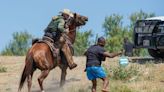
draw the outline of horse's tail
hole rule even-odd
[[[19,85],[18,92],[20,92],[27,77],[28,76],[33,72],[33,62],[34,64],[33,59],[31,55],[27,55],[25,65],[21,78]]]

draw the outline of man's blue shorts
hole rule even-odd
[[[101,66],[90,66],[92,67],[87,67],[86,70],[87,76],[89,80],[93,80],[97,78],[105,78],[106,76],[106,74],[104,70]]]

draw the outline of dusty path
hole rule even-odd
[[[80,85],[84,85],[88,84],[87,78],[86,77],[85,72],[83,72],[85,65],[85,58],[79,57],[78,58],[74,58],[75,62],[79,65],[78,66],[76,69],[72,70],[67,69],[67,75],[66,82],[65,86],[61,89],[59,88],[60,76],[61,72],[59,68],[57,66],[54,70],[53,69],[45,80],[44,83],[44,87],[46,92],[68,92],[67,89],[71,88],[80,84]],[[19,82],[20,78],[24,65],[24,58],[26,57],[9,57],[5,56],[7,57],[0,57],[0,65],[1,65],[7,68],[7,72],[3,73],[0,73],[0,92],[17,92]],[[32,92],[40,92],[40,89],[38,84],[37,79],[40,73],[40,72],[38,69],[34,74],[33,79]],[[27,92],[27,85],[25,82],[24,89],[23,87],[22,92]]]

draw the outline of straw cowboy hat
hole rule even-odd
[[[61,11],[59,12],[62,13],[69,15],[71,17],[73,17],[73,13],[68,9],[64,9]]]

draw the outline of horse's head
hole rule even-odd
[[[72,22],[69,24],[76,26],[74,27],[79,27],[85,25],[88,20],[89,19],[85,16],[80,15],[76,13],[74,13],[74,17],[72,18],[70,22]]]
[[[89,19],[85,16],[80,15],[76,13],[74,13],[74,17],[70,19],[70,20],[68,24],[70,31],[68,34],[68,36],[70,39],[71,43],[74,43],[76,35],[76,28],[80,27],[81,26],[85,25],[88,20]]]
[[[76,13],[74,13],[74,18],[76,25],[76,26],[80,26],[85,25],[88,20],[89,19],[85,16],[80,15]]]

